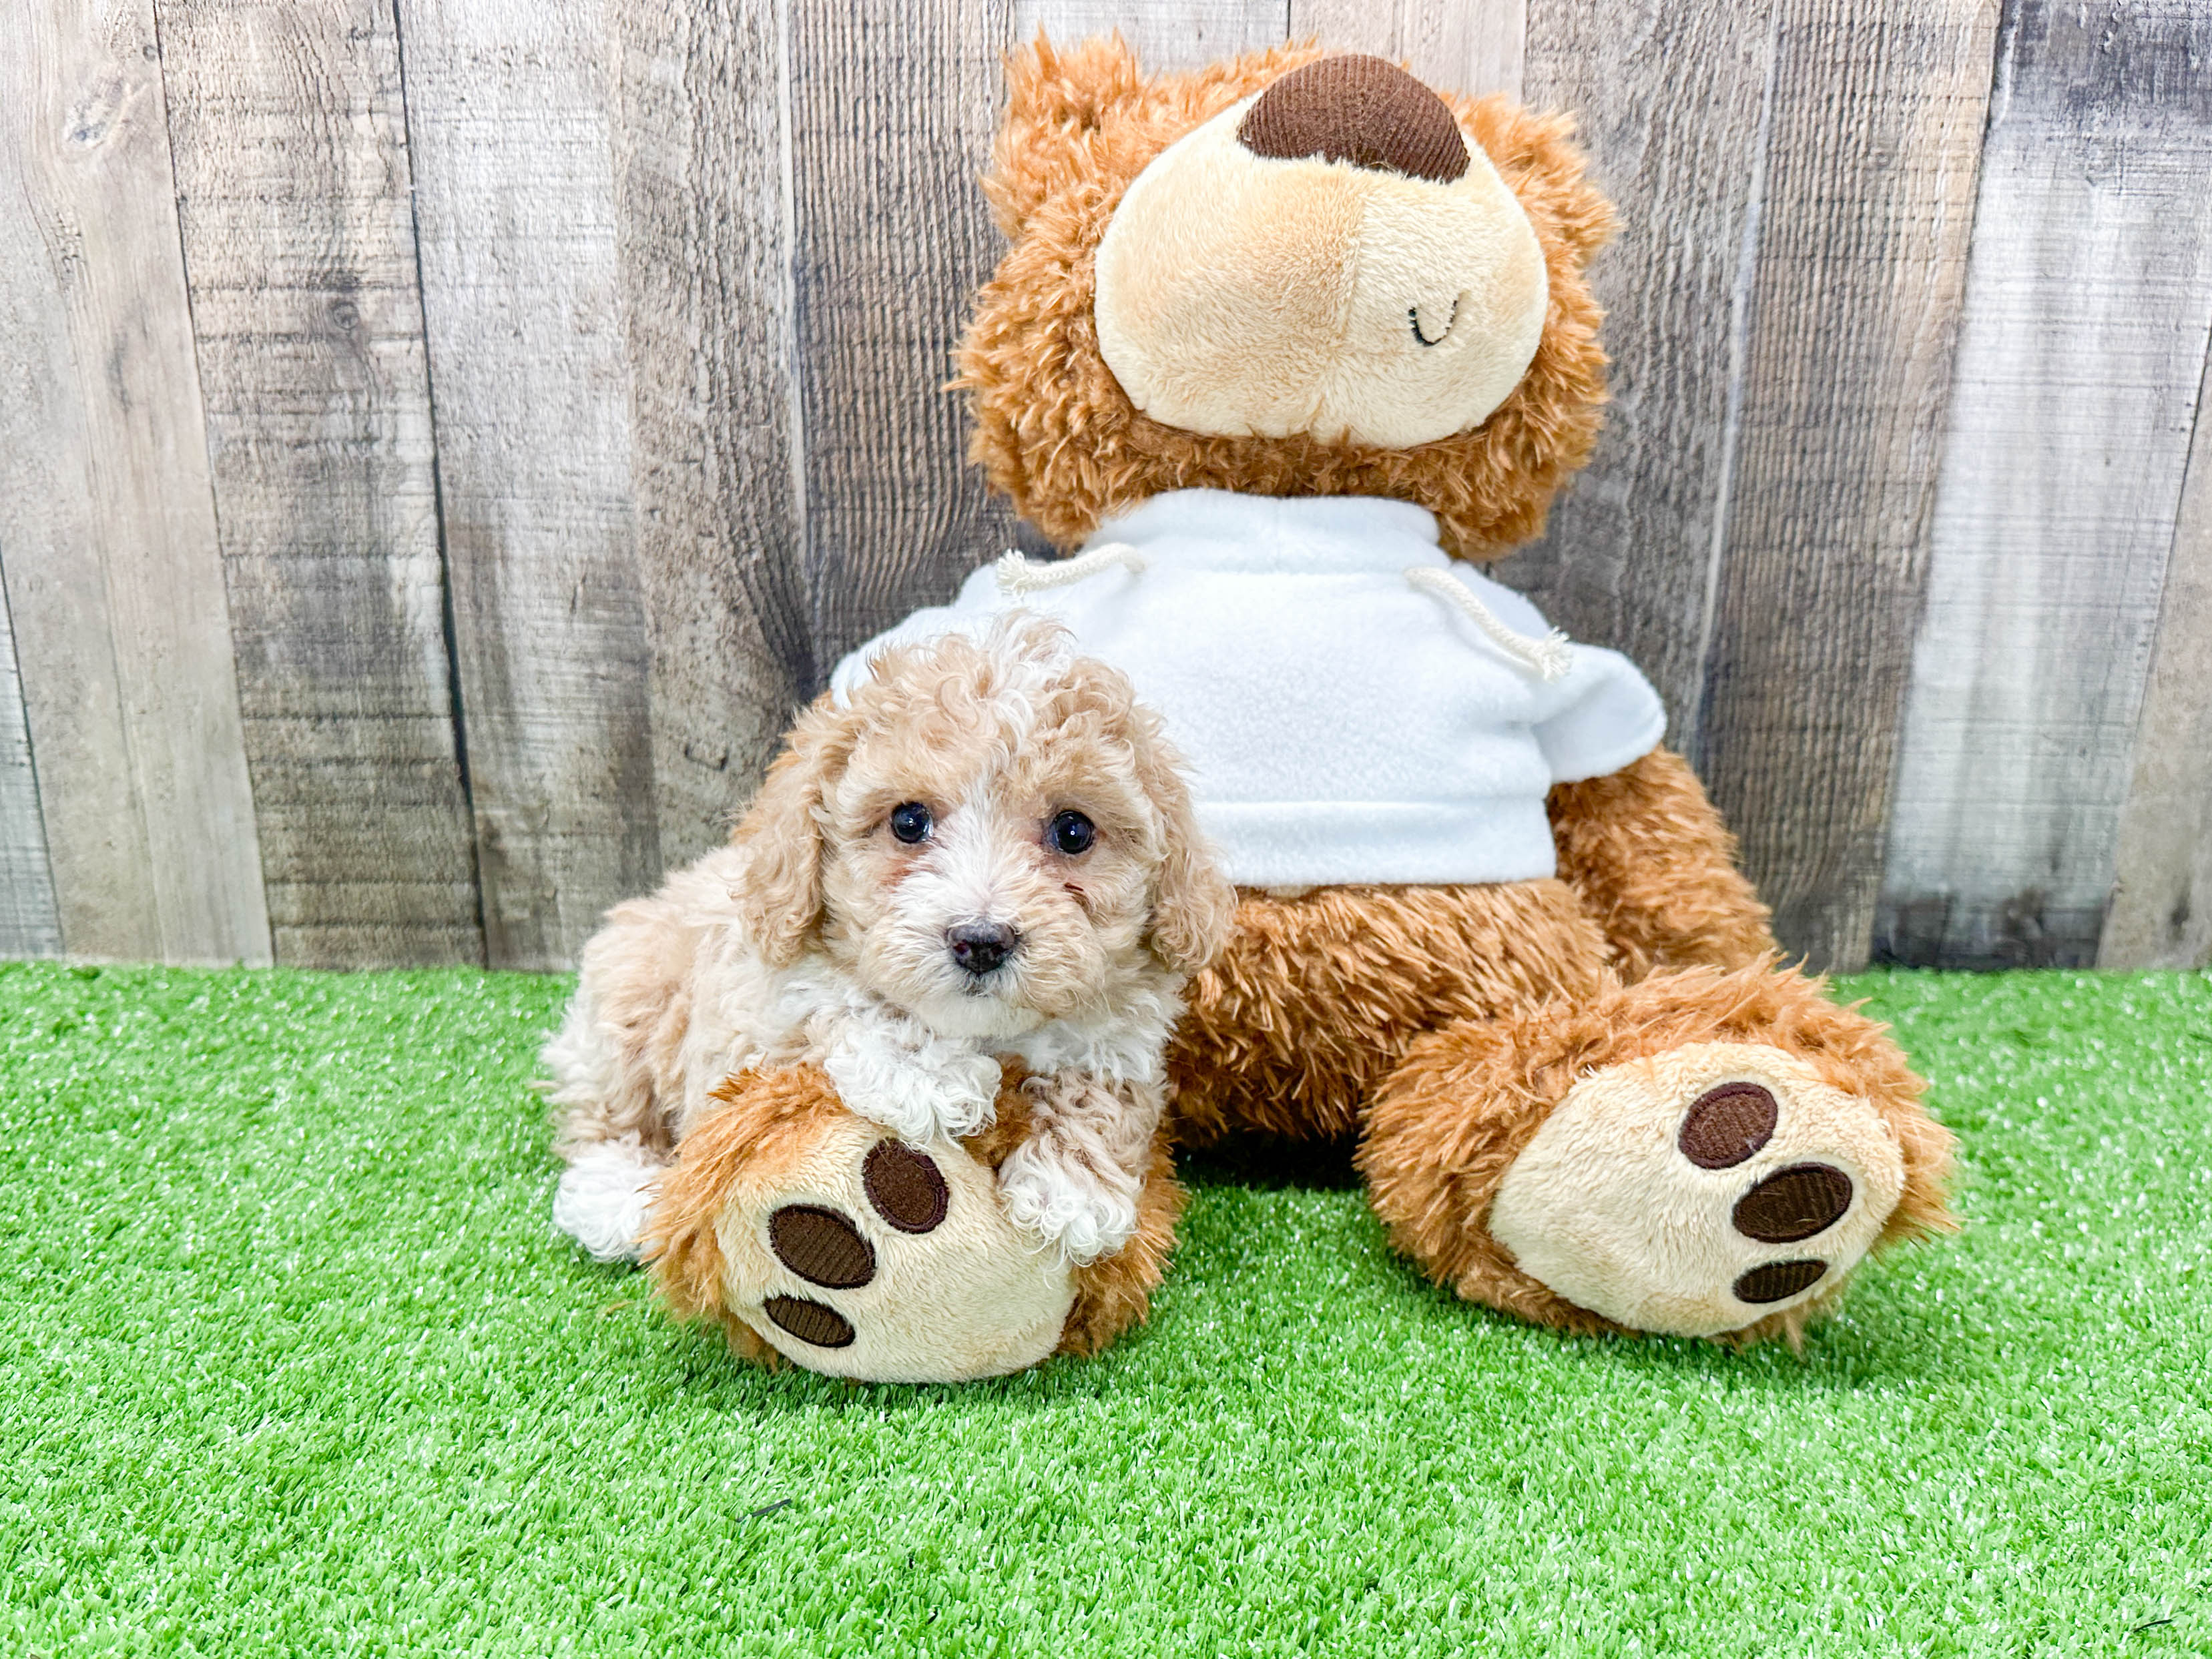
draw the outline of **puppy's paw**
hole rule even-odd
[[[1070,1265],[1083,1266],[1121,1250],[1137,1231],[1139,1182],[1117,1166],[1097,1169],[1048,1136],[1025,1141],[1009,1156],[999,1172],[999,1194],[1007,1218],[1019,1229],[1056,1249]]]
[[[993,1122],[1001,1075],[999,1060],[965,1044],[932,1038],[915,1044],[885,1024],[855,1020],[841,1026],[823,1061],[823,1069],[848,1109],[915,1144],[957,1140],[976,1133]]]
[[[552,1206],[552,1221],[557,1229],[573,1238],[597,1260],[636,1261],[645,1219],[665,1166],[645,1152],[637,1135],[592,1144],[578,1148],[561,1176]]]

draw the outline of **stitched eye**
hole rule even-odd
[[[929,808],[918,802],[907,802],[895,807],[890,816],[889,825],[895,838],[902,843],[914,844],[925,841],[930,835],[933,822]]]
[[[1070,809],[1058,813],[1048,826],[1047,837],[1050,845],[1062,854],[1072,857],[1082,854],[1094,844],[1097,836],[1095,825],[1087,817]]]

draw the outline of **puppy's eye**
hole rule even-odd
[[[919,802],[909,802],[896,805],[890,815],[889,824],[894,837],[902,843],[914,844],[925,841],[930,835],[934,822],[927,807]]]
[[[1071,810],[1060,811],[1048,825],[1047,840],[1054,849],[1065,855],[1078,856],[1090,849],[1097,837],[1097,831],[1092,821],[1080,812]]]

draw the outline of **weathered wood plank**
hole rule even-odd
[[[217,548],[151,0],[41,0],[16,16],[0,66],[0,540],[64,943],[72,954],[93,957],[267,963],[270,942]]]
[[[943,389],[975,288],[988,277],[1001,251],[977,185],[1002,103],[1001,60],[1014,25],[1007,0],[923,0],[892,8],[854,7],[834,0],[799,0],[792,6],[790,55],[796,347],[805,460],[807,557],[817,677],[844,652],[922,604],[943,600],[963,574],[1010,544],[1014,530],[1006,504],[986,498],[980,473],[963,464],[967,423],[958,398]]]
[[[1140,65],[1146,74],[1199,67],[1221,58],[1273,46],[1285,38],[1286,0],[1015,0],[1012,39],[1017,45],[1029,42],[1041,28],[1056,43],[1066,45],[1090,36],[1119,32],[1135,51]]]
[[[1524,45],[1529,21],[1528,0],[1457,0],[1441,5],[1433,0],[1289,0],[1287,33],[1292,40],[1316,37],[1328,47],[1367,52],[1406,63],[1414,74],[1440,89],[1475,94],[1504,92],[1519,98],[1523,86]],[[1539,18],[1545,9],[1543,0],[1537,0]]]
[[[2152,665],[2136,727],[2132,777],[2119,822],[2113,898],[2099,945],[2098,965],[2107,968],[2203,968],[2212,964],[2212,423],[2206,405],[2212,374],[2209,374],[2198,395],[2186,477],[2166,577]]]
[[[388,0],[301,7],[284,0],[157,0],[173,152],[244,728],[277,961],[325,968],[483,961],[471,824],[460,777],[444,626],[434,454],[393,15]]]
[[[805,572],[788,239],[787,45],[775,5],[670,9],[657,0],[617,0],[620,116],[615,129],[622,267],[634,386],[633,470],[637,506],[637,554],[651,644],[651,714],[660,854],[671,864],[690,860],[726,838],[730,819],[749,799],[799,702],[818,680]]]
[[[554,968],[568,964],[608,904],[651,886],[662,873],[653,790],[646,626],[634,552],[630,486],[629,373],[619,299],[604,15],[599,0],[398,0],[465,764],[476,819],[487,956],[495,966]]]
[[[1670,714],[1670,741],[1685,749],[1696,744],[1735,448],[1775,65],[1776,18],[1771,7],[1722,0],[1618,5],[1601,0],[1553,0],[1531,16],[1526,89],[1532,105],[1574,111],[1595,178],[1618,209],[1617,240],[1595,261],[1593,281],[1606,308],[1612,401],[1594,461],[1555,505],[1545,538],[1495,569],[1574,636],[1626,652],[1658,688]]]
[[[4,591],[0,591],[0,957],[52,957],[62,952],[62,939],[26,720],[11,622],[7,614]]]
[[[2157,0],[2105,12],[2017,0],[2008,6],[1976,224],[1966,321],[1936,514],[1927,612],[1918,636],[1883,905],[1882,950],[1899,960],[1966,965],[2083,964],[2094,960],[2114,874],[2117,836],[2212,318],[2212,14],[2186,0]]]
[[[1978,142],[1989,97],[1996,20],[1994,2],[1936,8],[1906,0],[1839,8],[1814,0],[1789,0],[1782,6],[1736,447],[1695,759],[1742,843],[1745,866],[1775,910],[1778,937],[1819,966],[1850,967],[1867,958],[1879,890],[1900,711],[1927,562],[1927,533],[1972,219]]]

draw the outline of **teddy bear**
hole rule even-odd
[[[1552,497],[1591,453],[1605,394],[1589,264],[1610,226],[1564,118],[1436,91],[1388,61],[1296,45],[1149,78],[1118,37],[1057,49],[1042,38],[1008,59],[1009,103],[984,188],[1010,247],[980,297],[958,356],[977,464],[1063,557],[1042,563],[1010,554],[839,665],[847,684],[883,646],[1037,610],[1129,677],[1190,763],[1197,815],[1239,893],[1228,946],[1192,983],[1170,1055],[1170,1135],[1193,1146],[1235,1133],[1346,1140],[1390,1244],[1461,1298],[1561,1330],[1796,1342],[1874,1250],[1948,1230],[1952,1143],[1887,1030],[1780,960],[1764,907],[1734,864],[1735,843],[1686,763],[1662,745],[1665,711],[1632,664],[1549,629],[1534,607],[1475,568],[1538,534]],[[732,1250],[797,1189],[790,1169],[857,1157],[850,1120],[818,1079],[733,1079],[726,1131],[679,1168],[655,1215],[656,1271],[679,1312],[714,1313]],[[1144,1236],[1104,1290],[1053,1289],[1072,1311],[1057,1333],[1033,1315],[1020,1355],[1095,1351],[1144,1314],[1167,1256],[1176,1198],[1163,1154]],[[945,1328],[995,1329],[991,1273],[949,1279],[884,1249],[872,1293],[886,1307],[933,1302]],[[978,1259],[1012,1260],[988,1240],[989,1145],[932,1152],[973,1189]]]

